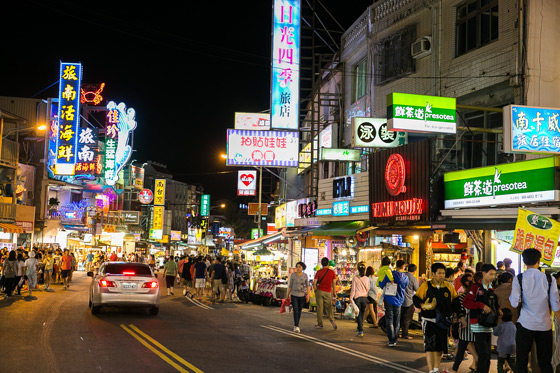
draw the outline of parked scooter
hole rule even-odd
[[[247,303],[251,301],[253,297],[253,294],[250,289],[249,282],[249,277],[246,275],[244,275],[239,285],[238,292],[237,290],[237,295],[240,301],[243,302]]]

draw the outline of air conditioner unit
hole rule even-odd
[[[425,36],[421,38],[412,43],[411,48],[411,53],[412,57],[416,59],[424,57],[431,54],[432,38],[429,36]]]

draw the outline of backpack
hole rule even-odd
[[[15,269],[14,264],[12,261],[8,260],[6,260],[4,264],[4,276],[7,278],[15,278]]]
[[[516,276],[518,280],[520,288],[520,299],[519,306],[517,307],[519,311],[521,310],[523,297],[523,288],[522,283],[523,273],[521,273]],[[549,274],[545,273],[548,283],[548,298],[550,301],[550,289],[552,282],[552,276]],[[549,309],[550,307],[550,302],[548,302],[549,304]]]

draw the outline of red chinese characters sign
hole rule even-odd
[[[519,209],[517,222],[513,240],[513,245],[510,250],[519,254],[528,248],[534,248],[542,252],[541,261],[547,265],[551,265],[555,257],[558,245],[558,239],[560,235],[560,223],[554,220],[541,215],[536,214],[524,209]]]

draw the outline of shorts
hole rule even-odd
[[[69,277],[71,270],[61,270],[61,277],[64,278]]]
[[[195,288],[204,288],[206,283],[205,278],[196,278],[195,281]]]
[[[424,352],[441,352],[444,354],[448,354],[448,329],[443,329],[439,327],[436,323],[428,321],[424,319],[422,321],[422,326],[424,341]]]
[[[189,287],[192,287],[193,281],[189,279],[184,279],[183,277],[181,280],[181,285]]]
[[[172,275],[170,276],[166,275],[165,277],[166,283],[167,288],[169,288],[173,287],[175,278],[176,277]]]
[[[52,273],[53,271],[53,269],[45,269],[45,273]]]
[[[213,292],[223,291],[223,287],[222,280],[220,279],[216,279],[212,280],[212,288]]]

